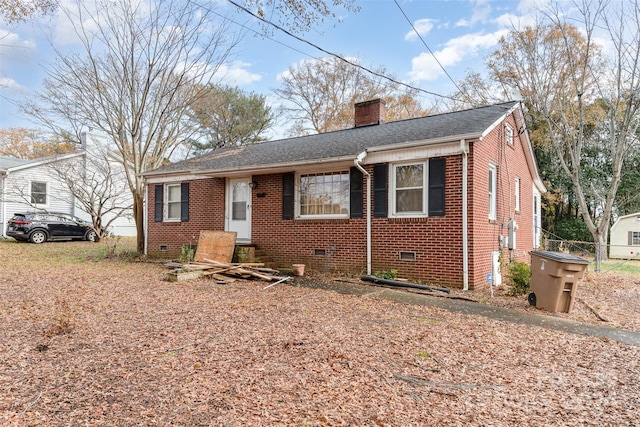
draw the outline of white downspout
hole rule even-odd
[[[465,139],[460,139],[460,147],[463,155],[462,172],[462,228],[463,262],[463,290],[469,290],[469,262],[468,239],[468,194],[467,190],[468,176],[468,150]]]
[[[354,161],[354,165],[366,176],[366,185],[367,189],[366,194],[366,229],[367,251],[367,275],[371,275],[371,257],[372,250],[371,233],[371,176],[361,165],[362,160],[366,157],[367,153],[364,151],[358,155]]]

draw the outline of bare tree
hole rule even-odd
[[[38,15],[45,15],[53,12],[59,3],[55,0],[3,0],[0,3],[0,16],[6,23],[13,23],[24,22]]]
[[[473,70],[467,70],[465,77],[461,80],[456,82],[456,86],[460,90],[453,93],[449,99],[445,102],[447,111],[455,111],[468,108],[476,108],[485,105],[513,100],[519,98],[515,91],[510,91],[499,83],[484,77],[481,73]]]
[[[571,180],[581,215],[594,240],[602,245],[600,255],[605,260],[609,229],[625,160],[631,150],[638,150],[638,130],[640,106],[640,8],[637,1],[627,2],[584,1],[574,3],[574,10],[569,12],[552,9],[545,11],[547,25],[512,31],[509,38],[501,41],[501,50],[492,55],[489,65],[497,79],[519,88],[534,111],[536,118],[544,123],[547,139],[567,177]],[[603,186],[597,186],[585,172],[589,165],[585,162],[587,150],[594,150],[611,165]],[[612,54],[603,55],[602,49],[596,42],[596,32],[603,28],[613,45]]]
[[[401,85],[380,77],[366,73],[363,69],[354,66],[338,58],[332,58],[303,61],[289,68],[281,77],[281,87],[275,90],[276,94],[288,103],[282,109],[290,114],[294,123],[290,131],[292,135],[302,135],[312,133],[321,133],[353,127],[354,123],[353,112],[354,103],[382,97],[386,102],[388,116],[396,120],[428,114],[415,99],[412,92],[401,89]],[[383,68],[375,72],[380,75],[387,75]]]
[[[96,234],[95,243],[107,236],[109,227],[126,212],[131,210],[133,206],[124,168],[121,163],[119,158],[106,146],[94,143],[91,148],[86,150],[83,157],[74,161],[66,162],[55,162],[50,164],[49,168],[53,176],[64,184],[73,198],[73,202],[91,217],[93,228]]]
[[[84,129],[91,128],[105,134],[114,142],[121,162],[125,167],[126,180],[134,199],[133,210],[137,228],[137,250],[144,251],[143,206],[145,188],[141,174],[162,165],[189,136],[190,130],[184,119],[188,109],[201,95],[199,88],[219,78],[219,68],[228,58],[238,40],[210,6],[202,8],[195,3],[175,0],[145,2],[126,0],[99,0],[94,3],[78,1],[73,8],[60,8],[71,24],[82,45],[82,54],[66,55],[57,50],[58,61],[50,67],[40,97],[24,104],[24,110],[58,134],[71,127],[77,136]]]
[[[71,153],[75,151],[76,145],[60,138],[51,138],[51,136],[37,129],[15,128],[9,128],[5,129],[0,129],[0,155],[5,156],[23,159],[33,159],[50,156],[58,154]]]
[[[275,28],[269,25],[266,21],[272,22],[293,33],[305,33],[309,31],[317,25],[323,23],[326,18],[336,19],[337,17],[335,10],[341,7],[346,12],[358,13],[361,7],[356,5],[356,0],[331,0],[330,4],[334,9],[333,11],[326,0],[236,0],[238,1],[228,0],[233,4],[242,9],[264,20],[262,21],[263,31],[267,34],[271,34]]]

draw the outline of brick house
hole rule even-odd
[[[326,271],[337,270],[359,274],[396,269],[400,276],[419,282],[469,289],[492,281],[501,282],[500,263],[512,259],[529,262],[528,251],[537,247],[540,237],[540,194],[546,190],[539,176],[520,102],[510,102],[467,110],[388,123],[384,122],[385,101],[375,100],[355,104],[355,128],[220,150],[145,173],[147,196],[146,254],[152,257],[167,258],[179,256],[182,245],[196,243],[201,229],[236,231],[238,244],[251,245],[282,268],[302,262],[310,269]]]

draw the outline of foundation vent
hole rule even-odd
[[[415,262],[416,260],[416,253],[414,252],[402,251],[400,252],[399,253],[399,260],[404,261],[410,261]]]

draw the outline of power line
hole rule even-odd
[[[394,1],[396,5],[403,15],[415,33],[442,70],[446,75],[452,83],[453,83],[460,93],[463,93],[462,89],[458,85],[453,79],[429,47],[421,35],[417,30],[400,5],[397,0]]]
[[[422,89],[397,80],[393,78],[365,67],[359,64],[353,62],[337,54],[327,50],[311,42],[292,33],[278,25],[254,13],[232,0],[227,0],[227,1],[248,14],[266,24],[270,25],[289,36],[318,50],[328,55],[336,58],[350,65],[358,68],[368,73],[387,80],[391,82],[408,88],[412,90],[447,99],[455,100],[455,98]]]

